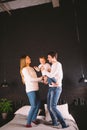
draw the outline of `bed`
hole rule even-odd
[[[0,128],[0,130],[26,130],[27,128],[25,127],[27,119],[27,116],[31,106],[27,105],[23,106],[17,110],[14,114],[15,114],[14,118],[9,122]],[[44,104],[45,112],[45,117],[44,115],[40,115],[38,112],[37,121],[38,119],[39,123],[38,125],[32,125],[34,126],[28,129],[37,130],[52,130],[56,129],[51,125],[52,121],[51,123],[51,118],[47,108],[47,104]],[[71,114],[69,113],[68,104],[66,103],[67,104],[58,105],[57,107],[63,115],[64,118],[66,122],[66,123],[70,126],[64,129],[65,130],[79,130],[79,129],[75,120]],[[58,129],[59,130],[63,130],[61,126],[61,124],[59,124]]]

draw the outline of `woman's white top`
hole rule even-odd
[[[39,90],[39,87],[38,82],[41,81],[41,77],[39,78],[38,78],[36,73],[34,69],[33,68],[29,66],[30,67],[25,67],[22,69],[23,77],[24,75],[24,80],[26,88],[26,92],[35,91]]]

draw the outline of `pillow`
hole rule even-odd
[[[45,116],[39,115],[37,115],[37,119],[41,120],[45,120]]]
[[[29,111],[31,107],[32,106],[26,105],[24,106],[23,106],[17,110],[14,114],[17,115],[18,114],[19,115],[28,116]],[[37,119],[44,119],[46,117],[43,115],[39,115],[39,111],[38,114]]]
[[[65,119],[70,119],[71,117],[68,110],[68,104],[66,103],[67,104],[57,105],[57,109],[60,111],[64,118]],[[45,120],[50,121],[51,121],[51,118],[49,112],[47,108],[47,104],[45,104],[45,108],[46,116]]]
[[[14,114],[18,115],[16,114],[18,114],[22,115],[27,116],[29,111],[31,107],[32,106],[27,105],[25,106],[24,106],[18,109]]]

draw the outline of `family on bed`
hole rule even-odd
[[[53,51],[50,51],[47,56],[47,61],[48,59],[49,63],[47,63],[45,57],[41,57],[39,58],[40,64],[37,68],[37,66],[32,67],[30,66],[31,62],[31,60],[30,56],[26,55],[21,57],[20,60],[20,72],[23,84],[25,85],[26,94],[27,94],[31,107],[27,118],[27,122],[25,127],[31,128],[32,127],[32,123],[35,123],[37,125],[38,123],[36,119],[37,119],[37,115],[40,107],[40,103],[39,88],[39,84],[37,83],[41,82],[45,85],[46,84],[50,85],[49,86],[47,97],[47,107],[49,111],[52,121],[52,127],[58,128],[59,122],[61,123],[63,129],[64,128],[68,127],[68,126],[65,121],[62,115],[62,113],[60,113],[56,107],[62,91],[62,84],[63,74],[62,65],[57,59],[58,55],[57,52]],[[41,77],[37,77],[37,75],[36,71],[41,71],[42,76]]]

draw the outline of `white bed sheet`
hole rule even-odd
[[[27,116],[21,115],[17,115],[19,114],[15,115],[15,117],[9,122],[0,128],[0,130],[25,130],[29,128],[27,128],[25,127],[27,119]],[[34,126],[30,128],[28,129],[36,130],[54,130],[58,128],[53,128],[51,125],[51,123],[45,120],[39,119],[38,119],[40,122],[40,124],[36,126]],[[79,129],[75,121],[73,119],[72,121],[73,118],[72,116],[72,119],[66,119],[65,119],[67,124],[70,126],[64,129],[61,128],[61,126],[60,124],[58,130],[79,130]]]

